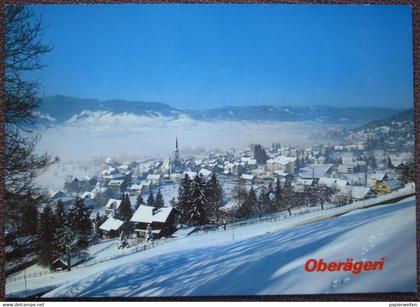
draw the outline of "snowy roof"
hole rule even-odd
[[[16,237],[15,241],[18,246],[23,246],[32,242],[34,238],[33,236],[19,236],[21,237]]]
[[[305,178],[312,178],[312,174],[315,178],[319,178],[323,176],[330,170],[333,165],[331,164],[310,164],[300,169],[301,175],[300,173],[300,177]]]
[[[248,180],[253,180],[255,176],[254,175],[246,174],[242,174],[241,177],[241,179]]]
[[[143,185],[141,184],[132,184],[130,187],[131,190],[141,190]]]
[[[161,175],[159,174],[149,174],[146,179],[147,180],[159,180],[161,179]]]
[[[111,207],[113,207],[117,209],[120,205],[121,204],[121,200],[115,199],[111,199],[113,198],[109,199],[106,205],[106,208],[111,209]]]
[[[279,170],[277,170],[273,172],[275,174],[281,177],[286,177],[290,174],[289,173]]]
[[[212,172],[206,169],[202,168],[199,172],[199,174],[203,175],[205,177],[209,176],[213,173]]]
[[[346,196],[350,196],[353,198],[358,199],[362,199],[368,196],[369,193],[372,192],[370,188],[361,186],[347,186],[338,194],[341,195]]]
[[[385,179],[386,175],[384,172],[379,172],[374,174],[373,174],[371,178],[375,180],[376,181],[383,181]]]
[[[125,181],[123,180],[111,180],[109,183],[109,185],[120,185]]]
[[[297,158],[295,157],[279,156],[275,158],[267,160],[267,163],[274,163],[282,165],[286,165],[291,162],[295,162]]]
[[[188,171],[184,171],[182,175],[182,177],[185,177],[185,175],[188,175],[190,179],[194,178],[197,174],[196,172]]]
[[[386,180],[385,182],[386,184],[390,190],[394,190],[398,189],[401,185],[401,184],[398,180],[393,178],[393,179]]]
[[[247,164],[250,165],[257,165],[257,160],[255,159],[251,159],[247,161]]]
[[[315,182],[314,181],[313,179],[307,179],[297,178],[296,180],[296,184],[305,185],[311,185]]]
[[[72,267],[80,263],[86,259],[87,257],[87,255],[78,255],[70,257],[70,266]],[[68,264],[67,257],[60,257],[53,261],[53,264],[62,263],[65,267]]]
[[[342,179],[325,177],[321,177],[320,179],[319,177],[319,182],[317,182],[321,185],[325,185],[331,188],[337,188],[341,189],[348,185],[348,181]]]
[[[117,230],[124,224],[124,221],[111,217],[109,217],[104,223],[100,225],[99,229],[102,230],[106,231]]]
[[[164,207],[157,209],[153,207],[149,206],[141,205],[135,212],[133,216],[130,221],[135,222],[150,223],[155,222],[159,222],[163,223],[167,220],[173,209],[172,207]],[[152,211],[157,210],[154,212]]]

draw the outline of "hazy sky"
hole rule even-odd
[[[299,5],[177,5],[36,5],[30,6],[41,16],[46,27],[44,38],[53,42],[54,50],[44,58],[50,65],[34,75],[42,82],[44,96],[60,94],[84,98],[141,100],[162,102],[178,108],[208,108],[226,105],[311,105],[362,106],[371,105],[401,108],[413,106],[411,6]]]

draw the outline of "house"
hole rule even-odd
[[[149,224],[151,225],[153,237],[157,239],[163,236],[167,236],[171,234],[175,229],[174,224],[175,223],[176,211],[174,208],[170,207],[155,208],[150,206],[141,205],[135,212],[130,220],[134,225],[134,230],[138,237],[145,237],[147,228]]]
[[[151,185],[154,185],[159,186],[160,184],[161,178],[162,178],[160,174],[149,174],[148,176],[147,174],[146,181],[147,181],[151,183]]]
[[[400,188],[402,185],[398,180],[394,178],[390,178],[376,183],[371,187],[374,192],[380,195],[386,194],[396,190]]]
[[[105,214],[107,214],[108,215],[113,213],[114,209],[117,210],[118,210],[121,203],[121,200],[110,198],[105,206]]]
[[[386,174],[387,173],[379,172],[374,174],[373,174],[371,178],[372,180],[372,184],[374,185],[382,182],[388,178]]]
[[[250,174],[243,174],[240,176],[241,180],[242,180],[246,182],[253,183],[255,178],[255,176]]]
[[[325,177],[326,175],[331,173],[333,166],[333,164],[311,164],[304,167],[300,168],[300,172],[299,176],[302,178],[316,178]]]
[[[340,190],[344,189],[347,185],[349,185],[348,181],[346,180],[335,178],[325,177],[321,177],[320,179],[319,177],[318,184],[320,185],[324,185],[330,188]]]
[[[411,154],[407,153],[401,153],[397,155],[395,154],[390,154],[388,158],[388,165],[393,168],[400,169],[404,168],[405,167],[410,164],[411,161],[413,160]]]
[[[103,239],[109,239],[117,237],[120,235],[121,231],[125,230],[124,226],[126,222],[122,220],[120,220],[111,216],[102,224],[99,227],[100,232]]]
[[[93,199],[88,198],[84,198],[83,200],[83,204],[89,209],[93,209],[95,207],[96,201]]]
[[[224,167],[224,173],[227,174],[232,174],[236,176],[238,176],[242,174],[245,170],[245,167],[246,163],[242,162],[235,162],[233,163],[229,162],[231,163],[226,163]]]
[[[125,180],[120,180],[122,179],[117,180],[113,179],[108,184],[109,188],[114,192],[121,192],[125,191],[127,186],[125,182]]]
[[[72,256],[69,258],[65,256],[60,257],[53,261],[52,265],[52,269],[56,271],[59,270],[69,270],[70,268],[75,266],[83,262],[88,256],[88,254],[82,254]]]
[[[275,158],[267,160],[265,167],[266,171],[271,172],[273,172],[277,170],[281,170],[291,174],[294,175],[295,171],[297,158],[295,157],[279,156]]]
[[[344,202],[357,201],[369,198],[375,196],[376,194],[371,188],[360,186],[351,186],[349,185],[344,188],[338,193],[337,194],[337,199],[340,201]]]
[[[141,194],[142,186],[141,184],[132,184],[129,188],[129,190],[137,194]]]

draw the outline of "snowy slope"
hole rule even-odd
[[[246,295],[333,293],[415,291],[416,284],[415,215],[415,199],[413,197],[395,204],[376,207],[356,211],[339,217],[286,230],[240,239],[242,231],[250,235],[262,232],[265,223],[237,229],[234,241],[229,231],[181,239],[154,249],[117,260],[112,263],[88,269],[82,273],[74,271],[73,282],[69,282],[46,294],[47,297],[77,296],[147,296]],[[382,257],[386,258],[384,271],[363,272],[358,276],[347,272],[311,273],[304,272],[304,262],[310,258],[323,258],[329,261],[342,261],[350,257],[356,260],[378,260]]]

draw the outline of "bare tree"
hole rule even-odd
[[[37,155],[35,148],[39,140],[39,136],[23,136],[32,134],[31,130],[36,121],[37,110],[41,102],[37,94],[39,87],[38,81],[26,80],[24,75],[31,71],[43,68],[42,56],[51,50],[50,46],[43,43],[41,39],[42,29],[40,20],[35,17],[34,12],[23,6],[17,5],[9,5],[4,8],[5,18],[5,113],[5,163],[4,176],[6,191],[6,218],[9,223],[17,218],[22,208],[18,208],[23,200],[31,197],[39,192],[33,180],[42,173],[54,160],[46,153]]]

